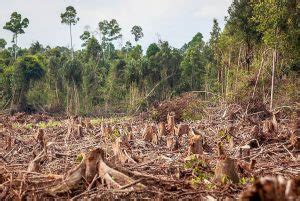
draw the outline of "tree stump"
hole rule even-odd
[[[164,136],[166,135],[166,128],[164,123],[163,122],[159,122],[158,127],[158,138],[160,139]]]
[[[218,144],[218,154],[219,158],[216,165],[215,172],[215,180],[223,184],[228,183],[226,182],[231,181],[236,184],[237,183],[239,182],[239,177],[237,173],[236,168],[235,160],[226,156],[224,151],[220,142]]]
[[[179,124],[178,126],[174,126],[175,132],[175,134],[179,137],[180,137],[185,134],[188,134],[189,132],[189,125],[185,124]]]
[[[38,145],[42,147],[43,149],[45,146],[44,131],[43,129],[39,128],[35,137],[36,140]]]
[[[249,145],[245,145],[245,146],[240,147],[239,152],[239,158],[243,158],[245,161],[250,162],[250,147]]]
[[[178,149],[179,148],[179,144],[178,140],[176,136],[172,135],[172,136],[167,137],[167,148],[172,151],[174,151]]]
[[[155,125],[150,124],[146,124],[144,129],[143,136],[143,140],[147,142],[151,142],[155,144],[159,143],[158,142],[158,138],[155,127],[153,126]]]
[[[173,135],[174,134],[175,120],[175,114],[176,113],[172,112],[168,114],[167,117],[167,129],[169,133],[169,134]]]
[[[203,144],[202,137],[199,135],[195,135],[190,138],[189,146],[189,150],[188,151],[189,155],[194,154],[198,154],[202,155],[203,153]]]

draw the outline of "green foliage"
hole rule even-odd
[[[85,155],[81,153],[76,156],[76,160],[77,162],[81,162],[83,160],[84,156]]]
[[[33,55],[39,53],[41,53],[44,49],[42,45],[43,44],[41,44],[37,41],[33,43],[32,43],[29,49],[29,53]]]
[[[82,63],[76,59],[72,60],[68,60],[65,64],[63,70],[63,74],[65,79],[69,85],[73,85],[80,86],[82,81]]]
[[[11,14],[10,21],[6,22],[6,23],[3,28],[4,29],[11,31],[13,33],[13,37],[12,42],[14,43],[13,48],[14,54],[16,59],[17,55],[17,51],[18,43],[17,45],[18,39],[18,35],[21,34],[25,33],[24,29],[28,27],[29,23],[29,20],[26,18],[22,19],[22,18],[21,14],[17,13],[18,12],[14,12]]]
[[[84,32],[80,37],[80,39],[84,41],[84,44],[83,42],[82,47],[85,47],[87,45],[87,41],[91,38],[91,35],[89,31],[84,31]]]
[[[80,18],[76,16],[77,14],[77,13],[74,7],[73,6],[69,6],[67,7],[66,8],[66,9],[64,13],[61,13],[61,23],[69,25],[74,25],[78,23],[76,22],[78,22]]]
[[[7,42],[5,41],[6,40],[1,38],[0,41],[0,50],[5,48],[5,47],[7,44]]]
[[[186,157],[186,161],[184,164],[184,168],[187,169],[191,169],[194,176],[190,181],[192,185],[196,187],[197,186],[202,183],[203,183],[204,180],[208,180],[213,177],[213,175],[205,172],[204,170],[206,169],[206,170],[208,169],[208,165],[204,161],[200,159],[195,155],[192,155],[187,158]],[[211,188],[213,187],[211,186],[210,186]]]
[[[26,96],[28,92],[30,84],[35,81],[40,79],[44,76],[45,72],[40,63],[40,62],[37,57],[33,56],[24,56],[26,57],[22,57],[17,60],[14,66],[14,71],[12,77],[13,89],[14,87],[12,102],[12,110],[21,111],[26,110],[27,104]]]
[[[143,31],[142,33],[142,28],[139,26],[133,26],[131,32],[134,36],[134,39],[136,42],[144,36]]]
[[[97,39],[93,36],[87,40],[86,45],[87,49],[86,47],[86,58],[87,60],[92,59],[94,61],[100,60],[99,59],[102,49]]]
[[[103,36],[103,40],[106,41],[112,41],[117,39],[121,37],[122,36],[121,31],[121,29],[118,23],[115,19],[113,19],[109,21],[105,20],[104,20],[100,22],[99,23],[99,29]]]
[[[29,20],[26,18],[22,19],[22,18],[21,14],[17,13],[18,12],[14,12],[11,14],[10,21],[6,22],[5,26],[2,28],[8,30],[12,32],[16,35],[25,33],[24,28],[27,28],[29,23]]]
[[[205,65],[203,61],[202,46],[203,45],[199,44],[198,45],[188,48],[186,53],[185,54],[182,62],[180,66],[181,72],[181,86],[182,90],[186,91],[189,90],[202,90],[204,87],[205,69]]]
[[[149,59],[151,56],[155,56],[157,52],[158,53],[160,50],[160,49],[157,45],[156,43],[151,43],[153,44],[150,44],[146,52],[146,55]]]
[[[214,18],[209,40],[204,43],[202,34],[198,33],[180,49],[173,48],[166,40],[150,44],[144,53],[140,45],[134,45],[128,40],[124,46],[118,48],[121,43],[122,31],[116,19],[100,21],[98,25],[101,41],[97,40],[93,32],[86,31],[79,37],[83,42],[81,49],[74,52],[72,42],[72,26],[78,22],[77,12],[74,7],[70,6],[61,15],[61,22],[68,25],[70,29],[71,49],[64,47],[54,47],[44,46],[38,42],[34,42],[28,49],[17,47],[18,34],[22,34],[29,23],[28,19],[22,19],[21,15],[15,12],[11,14],[11,19],[3,28],[13,33],[13,43],[12,47],[6,47],[6,41],[0,38],[0,107],[24,110],[31,105],[35,108],[43,108],[49,112],[54,111],[86,114],[109,115],[115,113],[134,112],[146,110],[155,102],[165,100],[184,92],[195,91],[201,91],[201,98],[211,104],[223,99],[227,101],[235,101],[242,104],[249,102],[259,70],[261,69],[256,88],[255,94],[264,104],[268,104],[272,61],[272,50],[276,50],[275,73],[275,104],[290,105],[283,102],[294,102],[297,98],[297,90],[299,86],[298,76],[300,67],[300,59],[299,5],[296,0],[284,1],[279,0],[269,1],[258,1],[234,0],[229,8],[224,29],[220,28],[218,21]],[[183,119],[188,120],[197,120],[202,118],[202,108],[205,104],[201,102],[191,102],[183,112]],[[141,26],[134,26],[131,31],[134,37],[134,41],[138,42],[144,35]],[[152,117],[157,120],[157,114],[153,113]],[[197,182],[202,177],[200,173]],[[21,58],[16,60],[17,55]]]

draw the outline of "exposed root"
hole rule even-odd
[[[94,179],[96,174],[98,174],[104,184],[105,184],[110,188],[119,189],[126,185],[136,182],[126,175],[114,169],[109,167],[104,161],[104,151],[98,148],[91,151],[83,158],[82,162],[73,169],[69,171],[60,184],[48,190],[48,194],[55,195],[59,193],[64,193],[74,189],[80,185],[84,181],[91,183]],[[139,189],[144,187],[141,183],[134,186]]]

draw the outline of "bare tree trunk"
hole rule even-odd
[[[235,78],[235,87],[234,91],[236,92],[237,90],[238,76],[239,69],[240,65],[240,60],[242,48],[242,46],[240,46],[238,58],[238,61],[236,69]]]
[[[226,72],[225,76],[226,74],[225,83],[225,98],[227,96],[228,92],[229,88],[228,90],[229,86],[229,74],[231,63],[231,50],[230,50],[228,62],[227,72],[225,71]]]
[[[72,34],[71,23],[69,26],[70,33],[71,45],[71,51],[72,59],[74,59],[73,45],[72,40]]]
[[[14,39],[15,37],[15,42],[14,53],[15,61],[17,57],[17,34],[15,34]]]
[[[276,46],[273,52],[272,72],[272,78],[271,91],[270,106],[270,111],[274,110],[273,109],[273,105],[274,91],[274,86],[275,70],[276,54]]]

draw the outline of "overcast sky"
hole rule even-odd
[[[224,18],[227,14],[227,10],[233,0],[0,0],[0,38],[5,38],[8,43],[12,40],[12,36],[11,32],[1,29],[9,19],[12,12],[16,11],[29,19],[30,23],[24,34],[19,39],[19,45],[23,47],[27,47],[33,42],[38,41],[44,45],[57,46],[70,46],[68,27],[61,24],[60,15],[68,5],[74,6],[77,11],[80,21],[73,29],[74,46],[76,50],[82,45],[79,37],[88,26],[90,31],[96,30],[99,20],[115,18],[119,23],[122,29],[123,39],[123,45],[128,40],[134,41],[130,31],[131,27],[135,25],[140,25],[143,29],[144,37],[140,42],[145,49],[151,43],[157,41],[159,36],[162,40],[168,40],[172,47],[180,47],[191,39],[197,32],[201,32],[206,40],[209,38],[209,32],[211,31],[213,18],[217,18],[222,29],[224,25]]]

